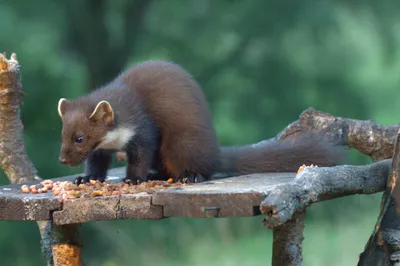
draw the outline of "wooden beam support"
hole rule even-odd
[[[303,258],[302,255],[302,245],[303,239],[304,221],[306,212],[305,208],[297,210],[293,217],[284,224],[276,227],[273,230],[273,247],[272,266],[301,266]]]

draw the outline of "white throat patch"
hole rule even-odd
[[[121,150],[136,133],[134,129],[132,128],[123,127],[119,127],[111,131],[109,131],[97,148],[98,149],[110,149]]]

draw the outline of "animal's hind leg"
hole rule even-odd
[[[148,180],[152,180],[153,181],[158,180],[167,181],[170,177],[168,173],[164,170],[159,151],[157,151],[154,155],[151,167],[152,170],[157,172],[157,173],[149,175],[148,178]]]
[[[152,180],[153,181],[157,180],[166,181],[169,179],[169,175],[165,171],[157,169],[157,173],[155,174],[150,175],[148,178],[148,180]]]
[[[207,180],[211,177],[213,170],[213,164],[216,155],[213,152],[213,147],[209,145],[209,140],[196,137],[186,136],[175,137],[177,136],[164,135],[161,144],[160,151],[162,166],[164,170],[169,176],[173,178],[175,182],[182,181],[192,183]]]
[[[160,172],[160,176],[163,177],[167,176],[173,178],[175,182],[194,183],[206,181],[210,178],[211,174],[206,173],[202,173],[198,169],[199,165],[194,164],[190,164],[190,161],[186,160],[183,158],[169,157],[168,154],[163,158],[163,168]]]

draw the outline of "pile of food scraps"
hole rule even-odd
[[[70,181],[59,181],[45,180],[36,185],[23,185],[21,188],[22,192],[35,194],[42,193],[46,193],[50,191],[56,196],[60,196],[64,199],[85,198],[104,196],[110,196],[128,194],[135,194],[143,192],[150,194],[157,190],[160,190],[172,187],[178,187],[185,186],[185,183],[177,182],[173,183],[173,179],[169,179],[168,181],[150,181],[144,182],[138,185],[127,184],[122,182],[116,183],[112,183],[108,181],[103,182],[92,180],[88,183],[80,184],[79,185],[75,184]]]

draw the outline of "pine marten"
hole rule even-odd
[[[127,154],[127,162],[125,182],[137,183],[148,180],[149,169],[154,169],[159,172],[159,180],[170,176],[176,181],[186,178],[188,182],[208,180],[215,172],[226,172],[238,174],[256,173],[276,171],[296,171],[301,164],[316,164],[320,166],[332,166],[336,164],[339,155],[338,150],[310,135],[291,141],[271,141],[240,147],[226,147],[220,148],[212,122],[212,117],[208,104],[200,86],[188,72],[175,63],[158,60],[151,60],[137,64],[121,74],[109,83],[76,100],[59,99],[58,112],[62,120],[62,143],[59,159],[60,163],[76,167],[85,161],[85,176],[74,181],[78,183],[87,182],[92,179],[104,182],[114,153],[122,151]]]

